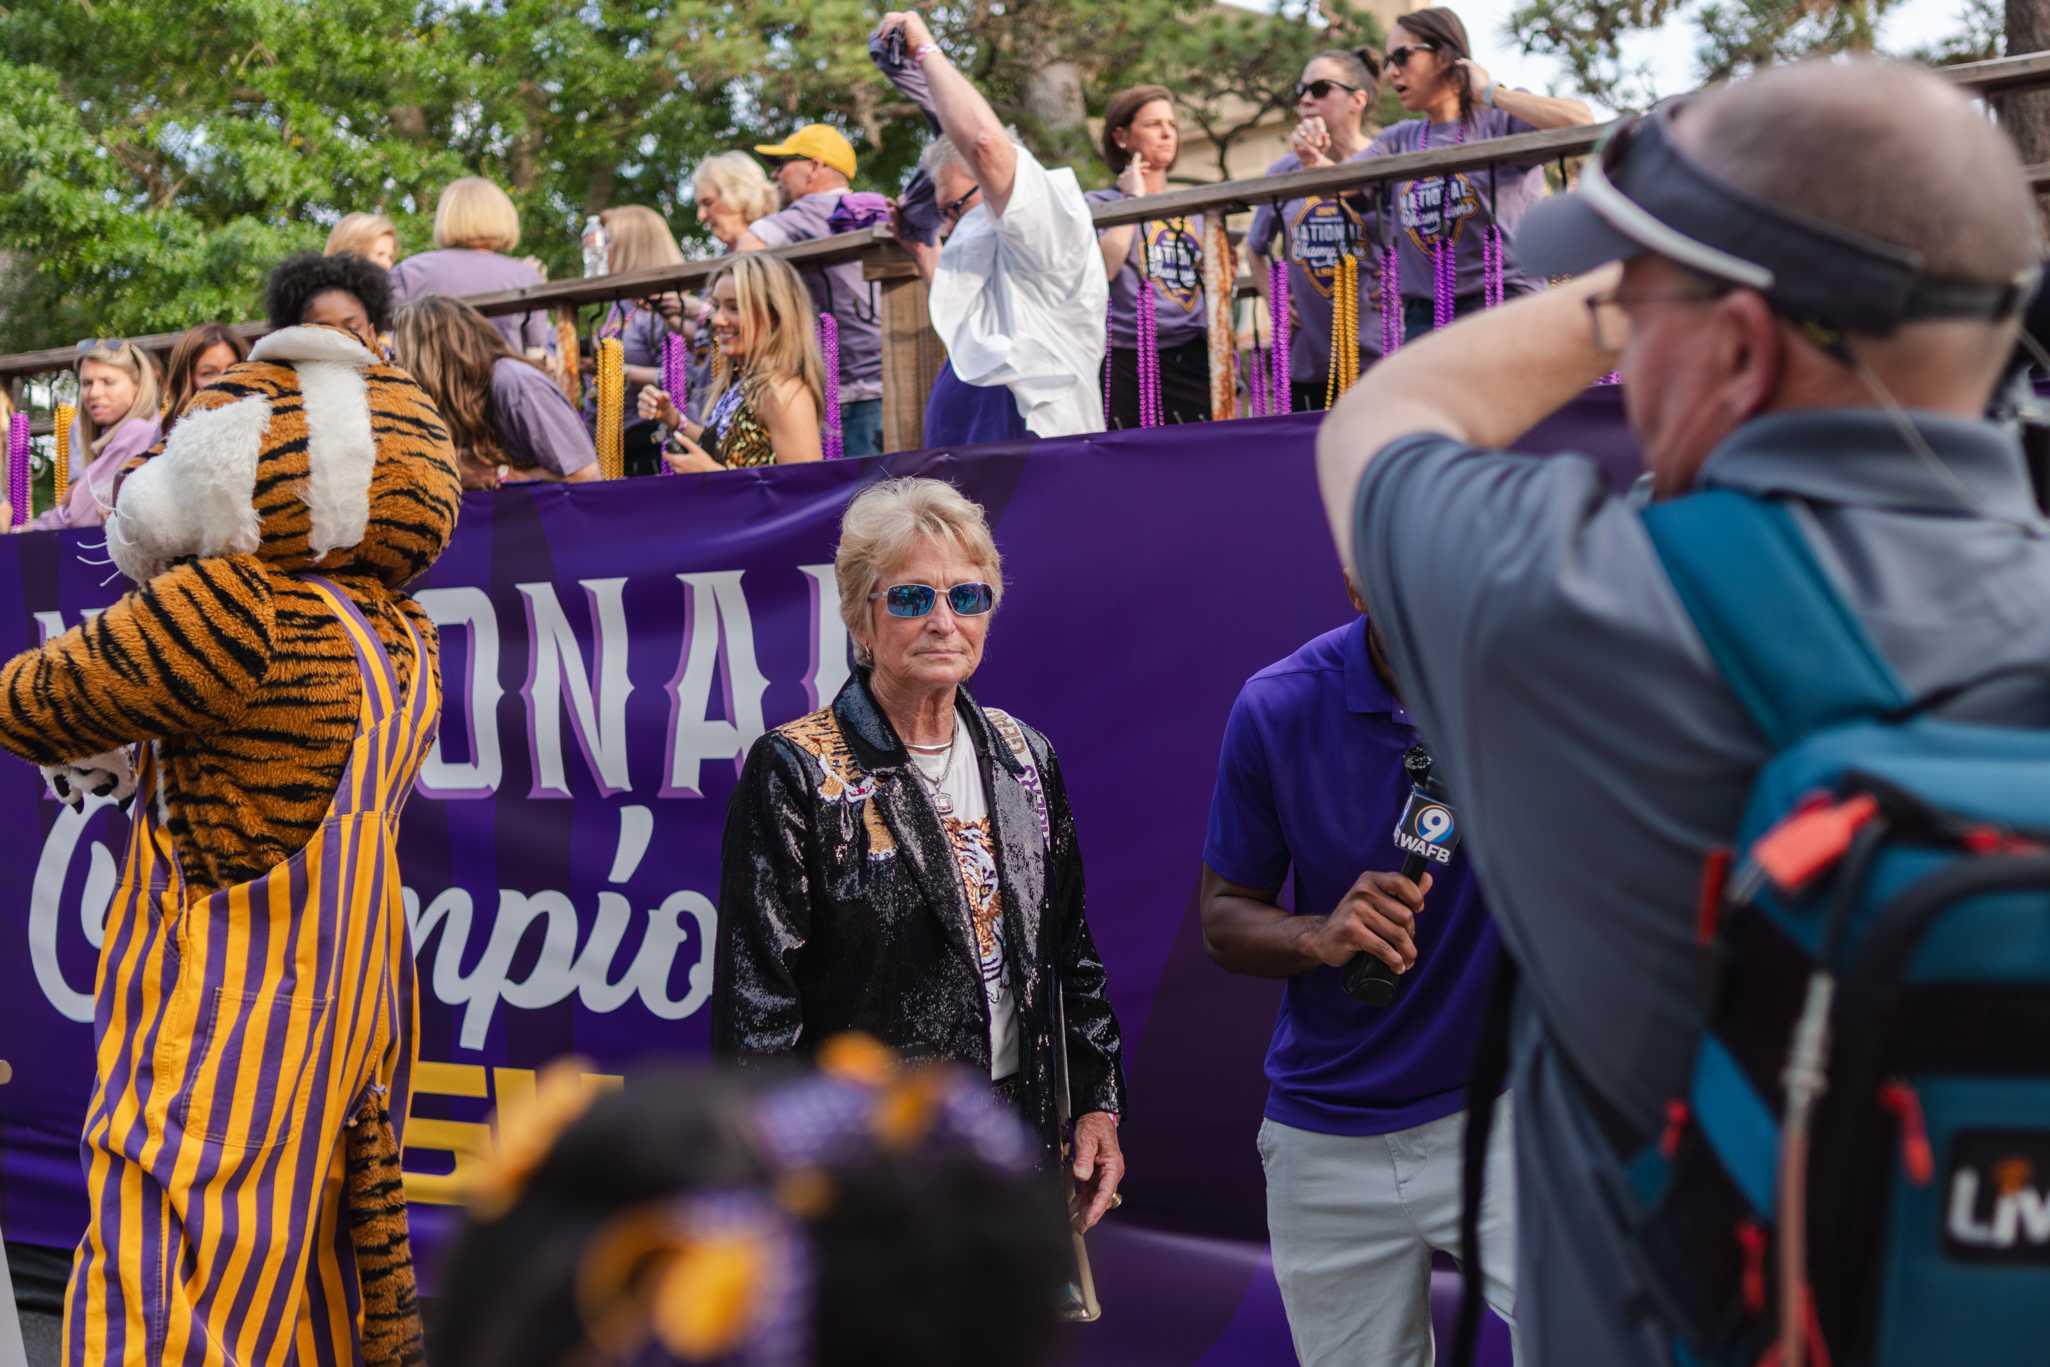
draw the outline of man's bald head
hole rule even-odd
[[[1918,253],[1929,276],[1969,281],[2005,282],[2036,263],[2042,255],[2035,208],[2014,145],[1950,83],[1916,67],[1870,59],[1811,62],[1776,68],[1718,90],[1686,109],[1673,128],[1680,147],[1707,171],[1767,201]]]

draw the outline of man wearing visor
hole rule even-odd
[[[1657,499],[1718,487],[1785,499],[1820,563],[1906,686],[1918,695],[2004,664],[2050,656],[2050,540],[2013,437],[1980,417],[2009,359],[2040,254],[2034,207],[2013,148],[1953,87],[1916,69],[1862,61],[1783,67],[1619,128],[1573,194],[1540,203],[1523,222],[1518,252],[1534,273],[1579,278],[1435,333],[1370,370],[1326,421],[1318,442],[1321,485],[1342,558],[1357,574],[1411,708],[1458,801],[1506,946],[1520,970],[1511,1067],[1519,1208],[1518,1326],[1526,1363],[1664,1364],[1668,1340],[1638,1281],[1615,1199],[1619,1148],[1657,1135],[1664,1102],[1684,1089],[1707,1007],[1692,919],[1703,857],[1736,832],[1748,786],[1769,750],[1717,669],[1663,570],[1636,509],[1610,491],[1591,460],[1518,456],[1501,449],[1615,368]],[[1976,718],[2044,724],[2044,689],[1974,693]]]

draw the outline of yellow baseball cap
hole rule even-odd
[[[826,124],[814,123],[801,128],[782,143],[755,146],[753,150],[759,155],[771,158],[815,160],[852,179],[856,173],[857,162],[855,153],[847,138],[836,129]]]

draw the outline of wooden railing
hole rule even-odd
[[[1540,164],[1585,155],[1613,124],[1542,131],[1259,178],[1175,189],[1159,195],[1095,205],[1093,215],[1098,228],[1194,213],[1220,214],[1312,195],[1328,195],[1386,182],[1500,166]],[[804,267],[858,261],[876,290],[883,334],[885,443],[889,450],[913,449],[922,443],[922,408],[944,355],[927,322],[925,286],[908,254],[885,228],[878,227],[769,250],[767,254]],[[569,280],[468,297],[467,301],[489,316],[573,307],[700,286],[727,263],[723,257],[628,273]],[[1938,73],[1978,96],[1989,98],[2050,86],[2050,50],[1938,69]],[[69,368],[77,354],[71,346],[0,357],[0,381]],[[133,339],[147,350],[167,351],[183,333],[168,333]],[[2050,162],[2027,167],[2030,184],[2050,187]],[[269,328],[251,321],[234,329],[252,340]]]

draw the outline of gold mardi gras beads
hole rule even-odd
[[[53,467],[53,506],[61,506],[66,498],[70,481],[69,475],[71,427],[77,411],[73,405],[60,403],[55,406],[54,413],[55,433]]]
[[[623,346],[619,339],[609,338],[599,341],[596,367],[597,407],[597,425],[596,444],[602,476],[609,480],[624,477],[624,410],[625,388]]]
[[[1337,396],[1345,392],[1358,379],[1358,259],[1349,253],[1338,257],[1334,283],[1330,362],[1327,373],[1326,409],[1332,407]]]

